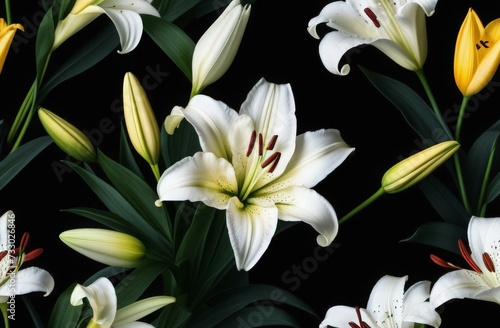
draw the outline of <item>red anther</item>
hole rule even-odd
[[[433,262],[438,265],[445,268],[453,269],[457,269],[459,268],[455,266],[450,263],[445,261],[439,257],[435,255],[431,254],[430,257]]]
[[[7,250],[4,250],[0,252],[0,261],[6,256],[8,252]]]
[[[484,263],[487,269],[491,272],[495,272],[495,267],[493,262],[491,258],[487,252],[484,252],[482,256],[483,260]]]
[[[369,8],[365,8],[364,11],[367,16],[368,16],[375,26],[375,27],[379,28],[381,26],[377,19],[377,17],[373,11]]]
[[[259,156],[262,156],[263,154],[263,137],[261,133],[259,133]]]
[[[281,153],[279,152],[275,152],[264,161],[261,165],[262,168],[264,168],[268,166],[272,163],[272,165],[268,172],[271,173],[274,171],[278,163],[281,156]]]
[[[276,143],[278,136],[279,135],[274,135],[269,142],[267,148],[265,149],[270,150],[272,150],[274,147]]]
[[[459,247],[459,249],[462,255],[466,261],[471,267],[474,271],[478,273],[482,273],[482,272],[478,266],[474,261],[471,256],[470,251],[465,243],[461,240],[458,241]]]
[[[26,254],[25,253],[24,262],[32,260],[38,257],[43,253],[43,249],[42,248],[38,248]]]
[[[254,147],[256,138],[256,132],[255,129],[252,133],[246,155],[247,157],[250,156],[251,153]]]
[[[20,248],[23,250],[26,248],[29,242],[30,238],[30,234],[28,232],[24,232],[21,239],[19,247]]]

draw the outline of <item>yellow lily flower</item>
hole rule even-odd
[[[385,173],[382,179],[382,187],[385,192],[390,193],[397,193],[410,187],[422,180],[448,159],[459,149],[460,145],[457,141],[453,140],[439,143],[415,154],[403,160],[392,167]]]
[[[38,111],[40,121],[48,134],[63,151],[75,159],[86,162],[96,162],[97,158],[96,151],[94,146],[85,134],[74,126],[57,115],[46,109],[40,108]]]
[[[459,31],[456,43],[454,63],[454,73],[456,84],[464,96],[470,96],[476,94],[480,91],[490,82],[498,67],[500,59],[500,41],[500,23],[500,19],[496,19],[491,22],[484,28],[482,23],[474,10],[470,8],[466,17]]]
[[[6,21],[2,18],[0,18],[0,75],[4,65],[7,55],[9,49],[15,34],[18,29],[24,31],[24,27],[20,24],[13,24],[7,25]]]

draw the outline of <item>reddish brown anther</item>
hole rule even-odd
[[[24,232],[21,238],[21,241],[19,247],[22,250],[20,251],[24,251],[26,249],[30,239],[30,234],[28,232]]]
[[[459,240],[458,243],[460,252],[466,261],[471,267],[474,271],[478,273],[482,273],[481,269],[478,266],[474,261],[471,256],[471,253],[466,244],[461,240]]]
[[[438,265],[445,268],[453,269],[457,269],[459,268],[450,263],[445,261],[439,257],[433,254],[431,254],[430,257],[433,262]]]
[[[487,252],[484,252],[482,256],[483,260],[484,263],[489,272],[495,272],[495,267],[493,262],[491,258]]]
[[[43,253],[43,249],[42,248],[38,248],[26,254],[25,253],[24,262],[32,260],[38,257]]]
[[[261,165],[262,168],[264,168],[268,166],[272,163],[272,164],[268,172],[271,173],[274,171],[277,166],[278,163],[281,156],[281,153],[277,152],[275,153],[274,153],[265,160]]]
[[[255,144],[256,138],[256,132],[255,129],[252,133],[249,144],[246,155],[247,157],[250,156],[250,155],[253,150]]]
[[[360,309],[357,305],[355,308],[357,317],[360,324],[359,325],[353,322],[350,322],[348,323],[351,328],[371,328],[367,323],[362,320]]]
[[[377,19],[377,17],[373,11],[369,8],[365,8],[364,11],[367,16],[368,16],[375,26],[375,27],[379,28],[381,26]]]
[[[262,156],[263,154],[263,137],[261,133],[259,133],[259,156]]]
[[[272,150],[274,147],[276,143],[278,136],[279,135],[274,135],[269,142],[267,148],[265,149],[270,150]]]

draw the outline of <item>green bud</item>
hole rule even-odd
[[[65,231],[60,234],[60,239],[69,247],[83,255],[96,261],[107,265],[131,268],[140,266],[143,262],[142,260],[145,254],[146,249],[143,243],[138,239],[130,235],[124,233],[106,229],[90,228],[79,228]]]
[[[38,111],[39,118],[43,126],[48,134],[63,151],[75,159],[86,162],[96,162],[97,158],[95,147],[93,145],[86,135],[84,134],[74,126],[57,115],[46,109],[40,108]]]
[[[454,154],[458,150],[460,146],[458,142],[454,140],[439,143],[415,154],[396,164],[387,171],[382,178],[382,187],[385,192],[390,193],[396,193],[404,190],[419,182],[431,173]]]

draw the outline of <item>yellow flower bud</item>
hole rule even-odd
[[[154,165],[158,164],[160,149],[160,132],[158,124],[145,91],[135,76],[128,71],[125,75],[123,85],[123,104],[125,121],[129,137],[135,149],[150,165]]]
[[[480,91],[490,82],[498,67],[500,59],[500,27],[500,18],[491,22],[484,28],[482,23],[474,10],[470,8],[466,17],[461,26],[456,42],[454,62],[454,75],[457,86],[464,96],[471,96],[476,94]]]
[[[23,31],[25,30],[21,24],[13,24],[7,25],[6,21],[2,18],[0,18],[0,74],[3,67],[9,50],[13,39],[17,30],[19,29]]]
[[[404,190],[419,182],[427,176],[454,154],[458,150],[460,146],[458,142],[454,140],[439,143],[415,154],[396,164],[386,172],[382,178],[382,187],[385,192],[390,193],[396,193]]]
[[[193,55],[192,64],[192,86],[191,97],[199,93],[208,85],[213,83],[223,76],[234,60],[243,36],[250,15],[251,5],[247,4],[243,7],[239,0],[233,0],[224,11],[202,36],[196,44]]]
[[[86,135],[84,134],[74,126],[57,115],[46,109],[40,107],[38,114],[41,122],[47,133],[62,150],[73,158],[86,162],[96,162],[97,157],[95,148]]]
[[[140,266],[146,250],[144,244],[138,239],[130,235],[124,233],[111,230],[94,228],[79,228],[65,231],[60,234],[60,239],[68,246],[74,250],[87,257],[101,263],[112,266],[131,268]]]

